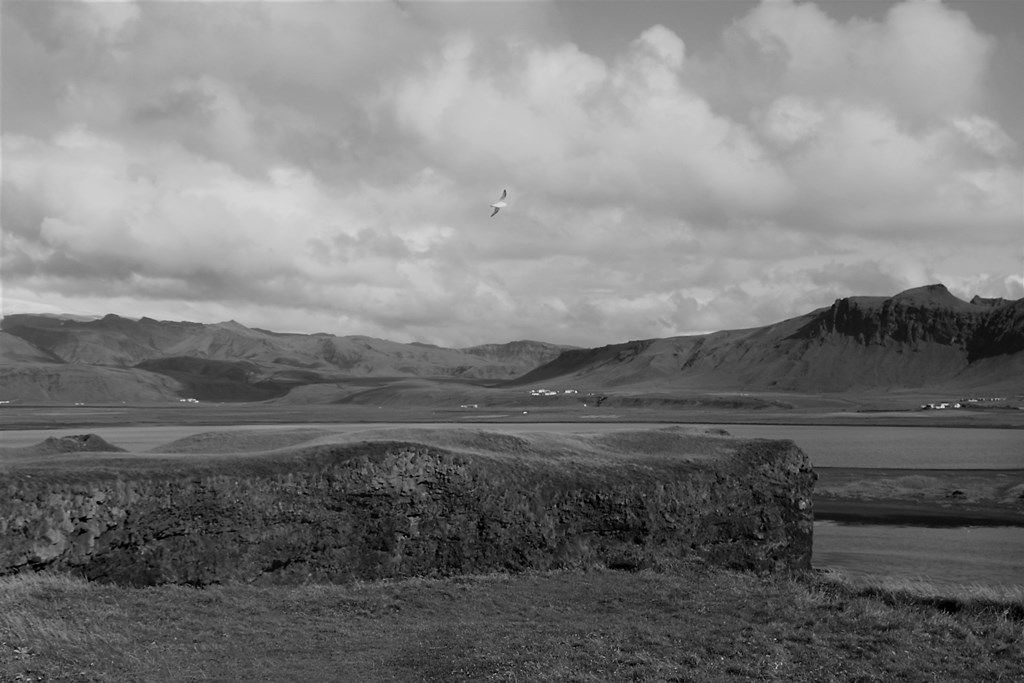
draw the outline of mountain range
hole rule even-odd
[[[836,300],[832,305],[764,327],[634,341],[593,348],[575,348],[531,340],[454,349],[418,343],[403,344],[369,337],[282,333],[250,328],[233,321],[214,324],[133,319],[110,315],[94,320],[58,316],[23,314],[5,316],[0,326],[0,400],[69,402],[156,401],[188,397],[217,401],[380,402],[384,385],[429,401],[441,387],[459,384],[482,391],[554,385],[593,390],[724,390],[787,391],[821,393],[933,387],[969,391],[1024,392],[1024,299],[958,299],[940,284],[912,289],[890,297],[855,296]]]

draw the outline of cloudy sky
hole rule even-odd
[[[792,317],[850,295],[885,295],[940,281],[959,296],[1024,297],[1024,3],[1013,0],[922,1],[460,2],[32,2],[2,2],[2,296],[4,312],[64,312],[211,322],[229,320],[277,331],[355,334],[456,346],[527,338],[586,346],[761,325]],[[507,187],[510,205],[492,219],[489,206]]]

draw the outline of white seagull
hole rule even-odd
[[[507,190],[503,189],[503,191],[499,201],[490,206],[494,209],[491,215],[492,218],[498,213],[500,209],[508,206],[505,200],[507,196]]]

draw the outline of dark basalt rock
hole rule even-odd
[[[1024,299],[1016,302],[997,307],[977,328],[968,345],[969,358],[971,362],[984,358],[1017,353],[1024,350]]]
[[[876,297],[854,297],[837,300],[792,336],[796,339],[822,339],[832,336],[849,337],[864,346],[893,346],[915,350],[926,344],[938,345],[963,353],[964,363],[973,363],[979,359],[1024,352],[1024,300],[986,299],[975,296],[970,303],[955,298],[943,285],[929,285],[888,298]]]
[[[796,334],[794,338],[818,338],[831,334],[851,337],[865,345],[905,344],[912,346],[929,342],[965,349],[975,331],[991,311],[986,308],[976,307],[953,297],[942,285],[934,285],[887,298],[873,297],[855,297],[839,299]]]
[[[996,308],[1008,305],[1014,303],[1014,300],[1007,299],[999,297],[988,298],[975,295],[970,301],[971,304],[983,306],[987,306]]]
[[[95,580],[131,585],[180,584],[203,585],[221,582],[295,583],[596,565],[633,569],[694,555],[721,566],[759,570],[810,568],[813,522],[811,495],[815,476],[804,453],[789,441],[748,441],[708,435],[717,440],[713,456],[630,455],[594,463],[510,454],[501,457],[453,451],[423,444],[381,441],[325,446],[243,468],[184,476],[102,476],[86,481],[11,474],[0,485],[0,574],[42,569],[74,572]]]

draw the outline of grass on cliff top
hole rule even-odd
[[[1020,681],[1024,666],[1023,595],[1004,595],[950,605],[929,604],[908,587],[865,586],[814,575],[762,577],[686,564],[671,572],[623,573],[603,570],[421,579],[344,586],[316,585],[271,588],[231,585],[199,589],[172,587],[133,589],[91,584],[63,577],[28,576],[0,579],[0,681],[366,681],[702,681]]]
[[[81,481],[93,478],[140,475],[165,477],[214,475],[257,476],[289,471],[304,463],[319,463],[334,458],[341,449],[357,454],[364,443],[367,453],[384,442],[400,442],[512,463],[584,464],[590,467],[629,460],[649,462],[660,459],[677,463],[719,457],[735,452],[747,440],[731,437],[721,430],[674,426],[657,429],[623,429],[600,433],[487,431],[476,427],[378,428],[339,433],[316,429],[232,430],[202,432],[144,452],[46,452],[37,447],[0,449],[0,475],[42,476],[55,481]]]
[[[232,453],[248,453],[288,448],[332,435],[331,431],[324,429],[297,428],[268,430],[263,429],[239,430],[214,430],[197,433],[149,450],[153,452],[170,454],[209,453],[227,454]]]
[[[372,429],[322,439],[320,443],[390,440],[413,442],[462,453],[529,460],[576,462],[592,465],[620,461],[624,458],[666,457],[670,458],[703,459],[734,453],[746,440],[732,437],[724,430],[682,426],[637,429],[626,427],[602,432],[545,431],[531,432],[518,430],[514,433],[470,427],[406,427]]]

